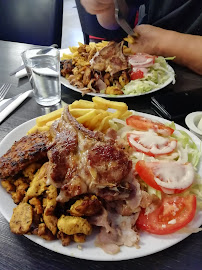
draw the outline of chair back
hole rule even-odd
[[[56,44],[61,47],[62,28],[63,12],[63,0],[0,0],[0,40],[19,42],[37,45],[42,45],[49,46],[52,44]]]

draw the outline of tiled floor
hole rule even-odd
[[[83,36],[80,23],[76,6],[75,1],[76,0],[64,0],[63,19],[63,27],[62,40],[62,44],[61,46],[62,48],[66,48],[70,46],[77,46],[79,41],[83,43]]]

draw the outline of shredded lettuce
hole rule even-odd
[[[177,57],[175,56],[171,57],[166,57],[163,59],[168,60],[173,60]]]
[[[188,153],[188,161],[196,168],[199,162],[201,154],[201,146],[199,151],[197,146],[192,139],[185,131],[179,130],[178,131],[178,135],[173,134],[172,137],[176,138],[181,144],[184,149],[187,149]]]
[[[125,95],[139,95],[150,91],[160,87],[170,78],[172,78],[173,83],[175,83],[175,75],[173,71],[168,68],[168,65],[164,57],[158,56],[155,60],[155,64],[148,68],[148,72],[145,76],[144,78],[130,81],[127,85],[125,85],[123,89],[122,89]]]

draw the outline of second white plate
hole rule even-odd
[[[94,96],[99,96],[105,98],[124,98],[140,96],[152,93],[162,89],[169,85],[173,80],[173,77],[169,77],[167,81],[159,87],[147,92],[139,94],[131,95],[110,95],[98,93],[87,93],[87,95]],[[77,92],[82,93],[82,91],[78,88],[70,84],[68,80],[65,78],[61,76],[60,75],[60,80],[63,85],[72,90]],[[60,52],[61,57],[63,54],[64,53],[69,54],[71,53],[69,49],[61,49]],[[168,64],[167,65],[167,66],[170,72],[173,73],[174,73],[174,71],[172,67]]]

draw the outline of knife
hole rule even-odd
[[[24,64],[20,66],[13,71],[8,75],[12,76],[16,74],[16,73],[25,68],[25,65]]]
[[[16,96],[15,97],[4,100],[0,103],[0,123],[13,111],[30,95],[33,91],[34,90],[29,90]]]

